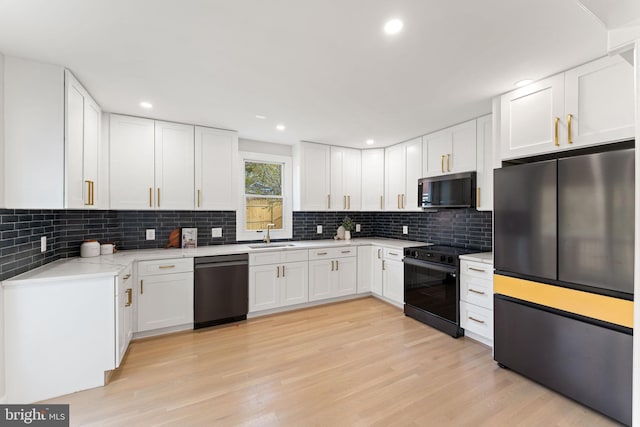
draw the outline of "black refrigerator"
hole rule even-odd
[[[571,296],[597,295],[594,311],[600,310],[598,297],[608,302],[633,301],[633,291],[635,175],[634,148],[616,150],[508,166],[494,170],[494,262],[497,279],[507,277],[494,296],[494,357],[497,362],[623,423],[631,424],[632,350],[632,326],[612,323],[580,313],[541,304],[536,292]],[[527,297],[513,296],[509,283],[529,285]],[[571,307],[570,301],[559,301],[560,306]]]

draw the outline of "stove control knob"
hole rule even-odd
[[[453,257],[451,256],[449,256],[447,260],[448,262],[448,263],[452,264],[453,262]]]
[[[446,258],[445,255],[441,255],[440,257],[440,261],[443,262],[444,262]]]

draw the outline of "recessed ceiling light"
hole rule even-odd
[[[534,81],[530,79],[525,79],[520,81],[519,81],[515,83],[515,86],[518,87],[522,87],[528,85]]]
[[[262,115],[256,115],[255,117],[258,119],[266,119],[266,116]]]
[[[368,139],[367,141],[366,139],[366,144],[368,145],[372,145],[374,144],[374,140],[372,139]]]
[[[384,30],[387,34],[395,34],[399,33],[402,29],[403,27],[403,23],[401,20],[397,19],[392,19],[385,23]]]
[[[150,109],[154,106],[150,103],[145,101],[139,103],[142,108],[149,109]]]
[[[276,129],[280,131],[284,131],[286,129],[284,125],[282,124],[278,124],[276,127]]]

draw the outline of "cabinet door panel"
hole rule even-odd
[[[477,169],[477,193],[476,198],[478,211],[493,210],[493,119],[491,114],[477,119]]]
[[[447,173],[446,154],[451,152],[451,134],[447,129],[423,136],[423,160],[424,176],[428,177],[440,175]]]
[[[83,168],[84,164],[83,155],[84,133],[84,118],[85,110],[84,101],[85,99],[83,90],[78,86],[74,79],[72,81],[67,73],[66,80],[66,92],[65,145],[66,168],[65,175],[66,207],[71,208],[84,208],[86,204],[90,202],[88,195],[88,185],[85,181]]]
[[[501,101],[501,135],[502,155],[503,159],[521,157],[543,153],[555,150],[555,118],[559,119],[558,132],[559,136],[558,143],[561,147],[566,145],[566,127],[563,120],[564,104],[564,76],[560,74],[535,83],[502,96]]]
[[[112,114],[110,120],[110,207],[114,209],[152,209],[155,205],[154,176],[155,172],[154,153],[154,121],[152,120]]]
[[[361,209],[361,182],[362,178],[361,161],[362,163],[360,150],[352,149],[347,149],[344,156],[345,161],[343,164],[343,188],[347,197],[347,210],[358,211]]]
[[[374,248],[371,246],[361,246],[357,248],[357,267],[358,271],[357,276],[357,293],[363,293],[370,292],[373,272],[373,256]]]
[[[399,304],[404,304],[404,264],[400,261],[391,261],[385,260],[383,274],[383,296]]]
[[[155,171],[156,193],[156,207],[160,209],[193,209],[194,205],[194,127],[189,125],[155,121]]]
[[[417,138],[404,144],[406,147],[406,171],[404,189],[401,204],[403,210],[422,210],[418,206],[418,194],[417,196],[418,181],[422,176],[422,138]]]
[[[451,146],[450,157],[447,170],[450,173],[466,172],[476,170],[476,154],[477,150],[476,143],[476,120],[472,120],[451,128]]]
[[[83,170],[84,180],[88,180],[92,182],[92,190],[91,205],[87,207],[95,208],[101,206],[102,184],[99,180],[99,159],[98,154],[100,150],[101,118],[102,113],[100,108],[90,97],[86,97],[84,104],[84,141]]]
[[[282,265],[282,277],[280,281],[280,306],[286,306],[308,302],[309,298],[308,273],[308,262],[287,263]]]
[[[340,258],[336,260],[336,276],[337,278],[336,283],[335,296],[342,296],[351,295],[356,293],[357,269],[357,257],[352,257],[350,258]]]
[[[400,196],[405,192],[405,174],[406,166],[405,147],[401,144],[385,148],[385,210],[400,210]]]
[[[373,261],[372,259],[373,267],[372,274],[371,289],[372,293],[379,295],[383,294],[383,247],[373,247]]]
[[[318,260],[309,262],[309,301],[315,301],[330,298],[333,296],[333,280],[334,272],[331,268],[331,260]]]
[[[300,209],[304,211],[324,211],[329,209],[329,198],[331,190],[330,185],[330,166],[331,162],[330,147],[326,145],[309,143],[301,143],[301,162],[300,166],[301,170],[300,195]],[[332,204],[331,209],[336,209]]]
[[[139,310],[138,315],[138,331],[143,331],[187,324],[193,322],[193,273],[171,274],[141,277],[140,293],[138,297]]]
[[[572,114],[572,135],[573,145],[584,145],[628,139],[634,138],[634,87],[633,66],[619,56],[612,56],[603,58],[565,72],[565,106],[566,114]]]
[[[266,265],[264,266],[250,267],[249,272],[249,311],[252,312],[278,307],[280,298],[279,293],[279,274],[276,265]]]
[[[332,210],[347,210],[346,192],[345,189],[344,168],[346,152],[346,148],[330,146],[331,159],[330,164],[331,165],[330,170],[331,206]]]
[[[363,150],[361,156],[362,167],[361,182],[361,210],[376,211],[383,210],[384,206],[384,149],[372,149],[370,150]]]
[[[196,209],[209,210],[235,210],[237,205],[237,166],[238,140],[236,132],[200,127],[195,127],[195,205]]]

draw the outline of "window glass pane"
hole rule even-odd
[[[268,224],[275,224],[274,229],[283,229],[283,220],[282,209],[283,207],[282,198],[246,197],[246,230],[266,230]]]
[[[264,195],[282,195],[282,164],[250,162],[245,162],[245,194]]]

